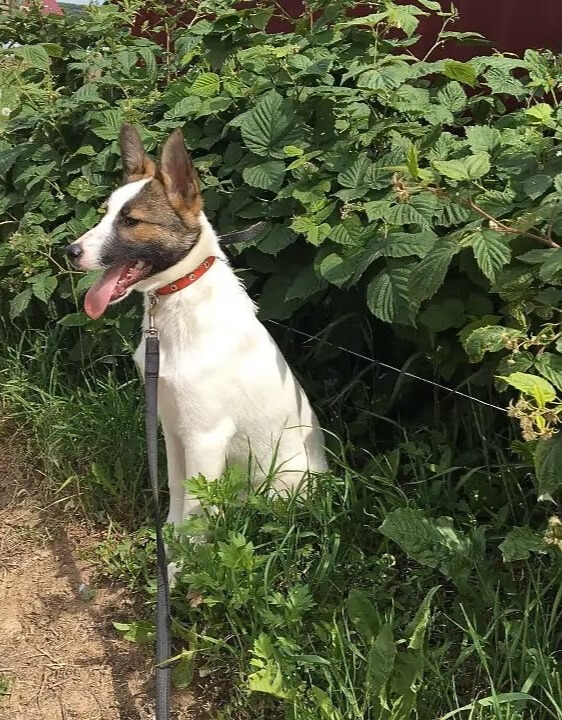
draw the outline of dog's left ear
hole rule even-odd
[[[163,148],[158,173],[171,203],[174,208],[181,215],[183,210],[193,214],[197,214],[201,211],[202,205],[197,173],[191,158],[185,147],[183,135],[179,127],[172,134],[166,142]]]
[[[155,172],[155,164],[146,154],[141,139],[137,130],[131,124],[125,123],[121,126],[120,139],[120,144],[123,168],[126,182],[131,182],[152,176]]]

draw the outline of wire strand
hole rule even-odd
[[[265,321],[288,331],[306,338],[309,341],[317,341],[363,360],[373,363],[379,366],[415,380],[426,383],[439,389],[465,398],[471,401],[488,407],[501,412],[505,414],[507,412],[505,408],[493,404],[478,398],[415,374],[401,369],[379,360],[362,354],[341,346],[319,337],[311,335],[301,330],[295,329],[273,320]]]

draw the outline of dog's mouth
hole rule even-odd
[[[101,279],[90,288],[85,297],[84,307],[87,315],[94,320],[102,316],[109,304],[117,302],[124,298],[132,286],[149,275],[152,269],[152,264],[140,260],[132,262],[119,264],[106,270]]]

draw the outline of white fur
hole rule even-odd
[[[128,183],[114,191],[108,199],[106,213],[98,225],[80,237],[76,243],[80,243],[83,253],[80,259],[80,267],[85,270],[98,269],[100,265],[101,248],[109,236],[114,222],[123,206],[129,201],[136,196],[142,187],[149,182],[150,178]]]
[[[184,490],[184,481],[201,473],[209,482],[216,479],[230,466],[252,467],[252,482],[258,483],[274,470],[274,489],[282,491],[296,486],[307,472],[324,472],[327,468],[323,446],[323,435],[305,394],[296,381],[280,351],[256,316],[254,305],[236,277],[220,247],[218,239],[206,217],[201,214],[201,237],[186,258],[170,269],[137,284],[136,289],[145,292],[144,329],[148,324],[148,299],[146,293],[186,275],[212,254],[218,258],[210,269],[192,285],[171,295],[160,296],[155,311],[155,322],[160,334],[159,414],[166,442],[170,504],[168,522],[176,524],[199,510],[199,503]],[[99,258],[101,247],[121,206],[137,193],[146,181],[138,181],[116,191],[110,199],[108,213],[99,226],[81,239],[92,258]],[[144,364],[144,339],[135,353],[135,360],[142,373]]]

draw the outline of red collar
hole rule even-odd
[[[198,266],[191,272],[175,281],[157,289],[155,292],[158,295],[169,295],[185,288],[192,284],[204,275],[214,263],[217,258],[216,256],[209,256]]]

